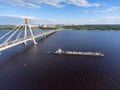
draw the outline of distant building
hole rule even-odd
[[[40,25],[31,25],[31,27],[38,27]]]

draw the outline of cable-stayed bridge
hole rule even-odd
[[[58,31],[60,30],[48,30],[50,31],[46,30],[43,31],[41,30],[37,27],[32,27],[29,21],[29,19],[25,18],[25,24],[16,26],[16,27],[11,30],[10,30],[4,34],[0,37],[0,51],[2,51],[15,46],[23,43],[23,44],[27,45],[28,40],[29,41],[33,41],[34,44],[37,44],[36,39],[37,38],[45,37]]]

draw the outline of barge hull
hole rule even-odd
[[[75,55],[88,56],[103,56],[105,55],[101,52],[83,52],[71,51],[64,51],[60,49],[56,50],[58,51],[52,52],[52,53],[60,55]]]
[[[63,53],[55,53],[53,54],[64,55],[70,55],[83,56],[103,56],[105,55],[101,55],[89,54],[75,54]]]

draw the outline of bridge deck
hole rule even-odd
[[[53,31],[44,32],[40,34],[37,34],[33,36],[27,36],[26,38],[22,38],[8,42],[0,44],[0,51],[3,51],[4,50],[12,47],[23,43],[29,41],[34,39],[32,38],[37,38],[42,36],[46,36],[58,31],[59,30],[51,30]]]

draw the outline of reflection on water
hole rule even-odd
[[[20,45],[7,50],[3,52],[2,53],[0,60],[0,90],[120,90],[120,56],[119,58],[120,52],[120,32],[97,31],[80,31],[64,30],[66,31],[61,31],[54,34],[48,38],[44,40],[40,41],[38,45],[33,45],[29,44],[28,46]],[[81,56],[77,56],[57,55],[48,53],[49,51],[53,51],[57,49],[61,48],[64,50],[86,51],[100,51],[104,53],[106,57],[99,57]]]

